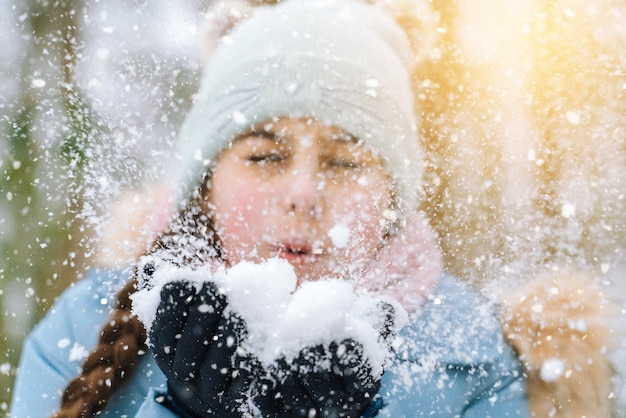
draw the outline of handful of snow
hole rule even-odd
[[[142,264],[152,263],[155,272],[147,279],[140,279],[140,290],[133,295],[133,311],[149,330],[155,318],[163,285],[173,281],[187,281],[198,284],[198,290],[205,281],[213,281],[226,296],[229,303],[228,308],[244,319],[248,329],[248,336],[244,348],[266,365],[282,357],[289,361],[296,357],[303,348],[351,338],[363,345],[364,354],[371,364],[374,374],[381,374],[383,366],[389,355],[387,343],[381,340],[380,335],[386,321],[385,312],[380,306],[381,301],[390,304],[395,308],[394,333],[407,322],[407,314],[398,302],[369,293],[356,291],[350,282],[336,279],[328,279],[305,283],[296,289],[297,278],[293,267],[283,259],[273,258],[259,264],[243,262],[228,269],[223,267],[199,269],[181,268],[146,255],[142,260]]]

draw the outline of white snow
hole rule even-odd
[[[561,210],[561,216],[565,218],[569,218],[574,216],[576,211],[576,209],[575,205],[568,203],[562,205]]]
[[[345,248],[348,244],[350,235],[350,231],[348,227],[341,224],[337,224],[328,231],[328,235],[332,241],[334,246],[337,248]]]
[[[567,113],[566,111],[566,118],[569,123],[573,125],[577,125],[580,124],[580,115],[576,112],[572,111],[568,111]]]
[[[46,80],[37,78],[32,80],[31,85],[36,88],[42,88],[46,86]]]
[[[549,358],[543,362],[541,369],[540,374],[541,379],[546,382],[552,382],[558,380],[563,374],[565,370],[565,365],[562,359],[556,358]]]
[[[57,341],[57,347],[61,349],[68,347],[70,345],[70,341],[68,338],[64,338]]]
[[[88,357],[89,353],[89,351],[82,345],[75,342],[73,346],[70,351],[68,359],[70,362],[75,361],[81,362],[82,361]]]
[[[227,297],[229,302],[228,310],[236,313],[245,320],[248,330],[248,338],[243,347],[258,357],[264,363],[268,364],[282,356],[288,361],[298,355],[303,348],[351,338],[363,344],[365,356],[370,360],[375,374],[382,374],[382,367],[389,354],[387,347],[379,340],[380,330],[384,321],[383,312],[376,306],[382,301],[392,304],[397,313],[395,328],[403,326],[408,316],[397,302],[368,293],[356,291],[350,282],[338,279],[324,279],[313,282],[306,282],[299,287],[294,269],[285,259],[273,258],[261,263],[243,262],[230,268],[207,268],[195,270],[176,267],[168,263],[157,261],[152,257],[144,257],[143,262],[153,261],[157,267],[149,283],[142,283],[143,288],[133,295],[133,311],[149,330],[152,325],[160,299],[160,291],[166,283],[179,280],[185,280],[199,284],[205,281],[213,281]]]
[[[238,111],[234,111],[232,115],[234,122],[240,125],[243,125],[247,123],[247,117],[242,113]]]
[[[572,319],[573,318],[568,318],[567,322],[570,329],[583,333],[587,331],[587,325],[586,321],[582,318]]]
[[[4,364],[0,364],[0,374],[8,376],[10,374],[11,368],[11,364],[9,363],[2,363]]]

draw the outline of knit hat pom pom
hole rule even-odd
[[[438,39],[441,35],[437,28],[439,24],[439,14],[436,13],[431,3],[419,0],[373,0],[372,3],[393,17],[402,28],[406,34],[410,44],[414,66],[427,59],[431,59],[438,54],[436,46]]]
[[[248,18],[253,11],[253,7],[249,1],[245,0],[227,0],[215,2],[207,11],[205,15],[205,21],[200,32],[199,55],[201,62],[205,62],[210,56],[213,51],[222,38],[228,34],[238,23]]]

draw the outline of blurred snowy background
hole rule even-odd
[[[0,6],[0,261],[0,410],[7,410],[22,338],[45,313],[59,293],[73,281],[78,280],[93,261],[97,238],[104,225],[104,207],[123,190],[140,186],[145,181],[155,181],[171,161],[171,145],[196,85],[198,69],[197,51],[198,27],[203,23],[208,1],[80,1],[14,1],[2,0]]]
[[[428,156],[425,209],[439,234],[448,269],[486,291],[502,293],[522,280],[567,267],[591,272],[610,298],[623,305],[626,298],[626,41],[626,4],[607,0],[479,0],[468,2],[450,0],[427,2],[415,12],[417,47],[424,51],[414,78],[419,90],[420,126]],[[106,208],[124,191],[167,180],[176,133],[196,88],[201,64],[198,48],[209,0],[34,0],[22,1],[0,0],[0,413],[7,410],[23,337],[45,313],[59,293],[97,263],[101,233],[106,232]],[[622,378],[618,378],[617,397],[624,401]],[[619,351],[615,358],[623,369],[626,356]]]

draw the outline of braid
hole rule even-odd
[[[90,417],[103,409],[113,391],[127,380],[139,358],[146,350],[145,342],[146,338],[145,328],[132,313],[130,296],[135,290],[135,279],[128,282],[118,295],[115,310],[111,318],[101,331],[97,346],[90,354],[83,365],[82,373],[71,381],[65,389],[62,399],[60,411],[53,415],[54,418],[85,418]]]
[[[118,294],[114,311],[111,318],[101,330],[98,344],[84,362],[81,374],[69,382],[62,397],[60,410],[52,418],[87,418],[95,415],[104,409],[112,392],[128,380],[141,355],[146,354],[146,331],[143,325],[132,312],[131,296],[137,289],[137,269],[133,277]],[[207,204],[210,185],[210,173],[207,173],[201,187],[193,192],[187,205],[179,214],[168,230],[155,241],[148,253],[155,254],[168,260],[191,265],[201,265],[210,259],[221,258],[220,244],[215,232]]]

